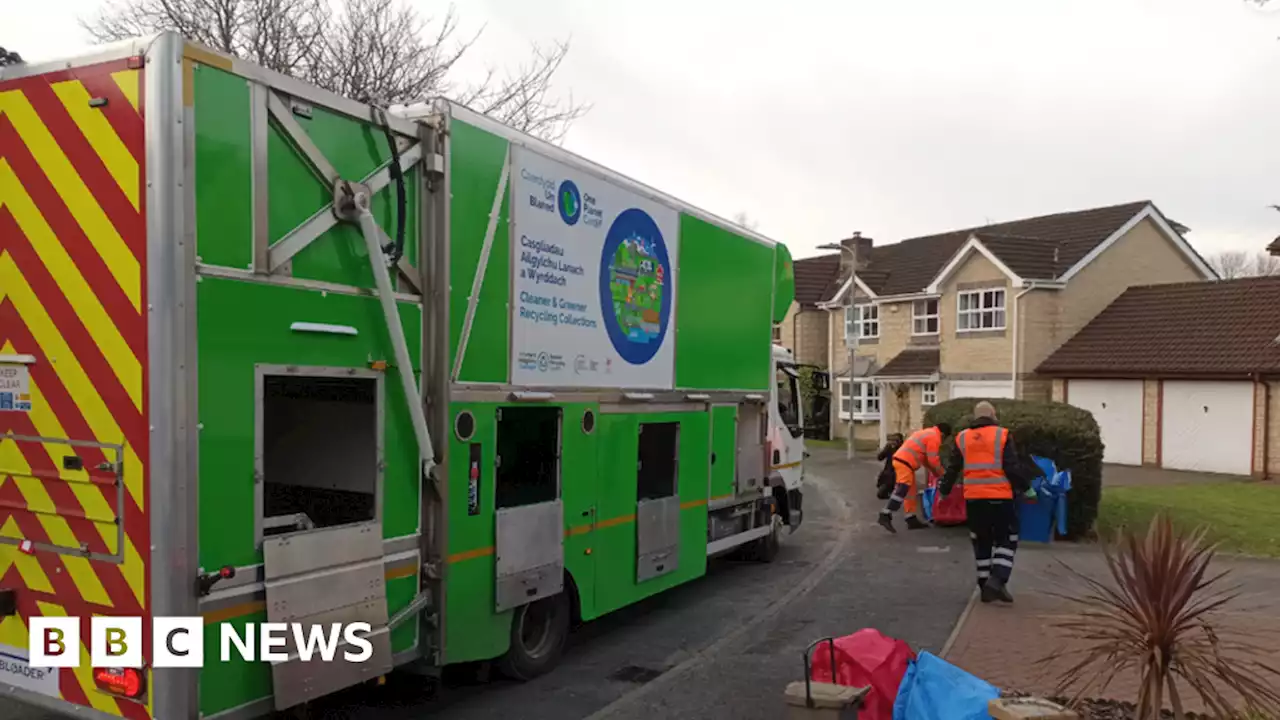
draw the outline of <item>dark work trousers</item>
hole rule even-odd
[[[1010,580],[1019,538],[1019,520],[1015,500],[970,500],[966,502],[967,522],[975,555],[978,585],[982,586],[988,578],[993,576],[1006,583]]]

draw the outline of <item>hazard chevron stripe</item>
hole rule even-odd
[[[0,642],[25,647],[26,619],[34,615],[67,615],[80,617],[86,639],[92,614],[149,616],[150,534],[148,515],[149,455],[146,304],[145,143],[143,73],[119,61],[0,83],[0,354],[30,354],[37,360],[28,367],[32,409],[28,412],[0,411],[0,433],[49,438],[49,443],[0,439],[0,536],[109,555],[121,554],[120,564],[95,560],[69,552],[38,551],[28,556],[11,544],[0,544],[0,582],[19,588],[18,615],[0,621]],[[147,706],[96,690],[86,645],[81,644],[82,668],[61,670],[58,689],[64,700],[115,716],[142,719],[150,717]],[[124,504],[120,507],[114,472],[98,470],[100,464],[117,459],[112,451],[52,441],[63,438],[123,445]],[[66,470],[64,459],[74,454],[86,469]],[[144,638],[144,657],[149,658],[149,638]]]

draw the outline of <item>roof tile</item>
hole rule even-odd
[[[832,296],[834,292],[827,294],[828,288],[832,281],[839,276],[840,262],[840,254],[833,254],[795,260],[793,265],[795,281],[795,300],[803,307],[809,308]]]
[[[1280,332],[1280,276],[1222,281],[1208,281],[1131,287],[1037,368],[1039,373],[1056,376],[1175,377],[1245,376],[1255,373],[1280,373],[1280,346],[1276,342]]]
[[[880,296],[922,292],[972,235],[978,235],[1003,262],[1020,275],[1036,279],[1053,279],[1076,263],[1151,203],[1145,200],[1106,207],[1059,213],[918,237],[887,245],[873,246],[868,269],[859,272],[859,278]],[[1053,262],[1055,249],[1059,260]],[[826,298],[835,296],[832,290]]]
[[[909,377],[930,375],[938,371],[940,367],[940,349],[935,348],[907,348],[900,352],[883,367],[875,372],[875,376],[892,377]]]

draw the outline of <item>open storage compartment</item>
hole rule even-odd
[[[497,412],[495,487],[496,522],[495,607],[499,613],[560,592],[563,588],[564,557],[563,548],[564,521],[560,490],[562,411],[560,407],[538,406],[500,407]]]
[[[637,472],[637,583],[674,572],[678,566],[680,503],[678,488],[680,423],[676,422],[643,423],[639,425]]]

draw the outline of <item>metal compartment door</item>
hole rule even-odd
[[[501,509],[496,512],[496,566],[495,607],[497,612],[503,612],[561,592],[563,588],[564,549],[563,545],[564,527],[562,500],[557,500],[535,504]]]
[[[343,654],[348,650],[358,653],[361,648],[341,643],[332,661],[302,660],[292,635],[284,649],[290,659],[272,664],[275,709],[285,709],[383,675],[392,669],[392,662],[380,523],[371,522],[323,529],[264,539],[263,547],[268,623],[301,623],[306,637],[313,631],[328,633],[332,624],[367,623],[373,628],[367,639],[372,646],[372,655],[362,662],[347,661]]]
[[[736,489],[739,496],[750,493],[759,493],[763,486],[766,473],[765,422],[764,405],[757,403],[746,402],[739,405],[738,410],[737,440]]]
[[[638,501],[637,506],[637,583],[674,572],[679,566],[680,499],[677,495],[663,498]]]

